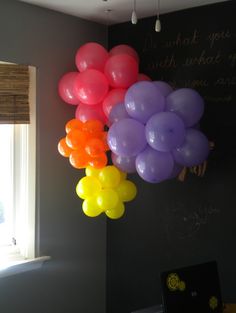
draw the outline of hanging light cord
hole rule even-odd
[[[157,18],[159,21],[160,7],[160,0],[158,0],[157,5]]]

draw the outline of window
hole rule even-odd
[[[7,124],[4,120],[4,124],[0,124],[0,220],[0,270],[16,264],[24,262],[24,260],[35,260],[35,191],[36,147],[35,96],[35,91],[36,69],[33,67],[29,67],[30,81],[29,88],[30,124]]]
[[[30,195],[29,188],[31,188],[36,184],[29,185],[29,181],[32,180],[33,171],[30,168],[30,154],[33,153],[33,146],[29,147],[29,125],[9,125],[5,124],[0,126],[0,145],[2,148],[3,153],[0,154],[0,172],[2,173],[0,176],[0,196],[1,210],[0,233],[0,243],[5,255],[0,262],[2,266],[9,260],[9,257],[19,260],[25,258],[34,258],[34,244],[33,240],[34,234],[34,220],[33,218],[35,209],[34,201],[28,196]],[[35,193],[33,189],[31,194]]]

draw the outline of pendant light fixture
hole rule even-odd
[[[156,32],[160,32],[161,30],[161,24],[159,16],[160,12],[160,0],[157,0],[157,18],[155,24],[155,30]]]
[[[131,20],[132,24],[137,24],[138,20],[136,12],[136,0],[134,0],[133,5],[133,9],[131,17]]]

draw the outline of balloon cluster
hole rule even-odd
[[[60,79],[58,88],[59,94],[66,103],[77,106],[76,108],[75,117],[82,122],[92,119],[99,120],[105,124],[107,123],[110,112],[113,106],[117,103],[123,101],[127,88],[139,80],[150,80],[147,76],[138,72],[139,57],[136,51],[131,47],[127,45],[117,45],[108,52],[104,47],[97,43],[93,42],[89,42],[80,47],[76,53],[75,61],[78,71],[68,72]]]
[[[80,47],[76,53],[75,60],[77,71],[65,73],[60,80],[58,86],[58,91],[61,98],[68,104],[76,106],[75,118],[66,124],[66,137],[62,138],[58,144],[58,149],[61,155],[68,157],[72,166],[79,169],[89,166],[86,170],[93,168],[93,170],[98,169],[109,171],[111,168],[106,169],[107,161],[106,153],[109,149],[107,142],[107,132],[104,131],[104,125],[110,126],[108,118],[112,107],[118,103],[123,102],[128,87],[140,80],[151,80],[146,76],[138,72],[138,68],[139,58],[137,53],[132,47],[125,45],[119,45],[115,47],[108,52],[104,47],[97,43],[93,42],[89,42]],[[123,179],[116,192],[109,187],[109,191],[100,186],[102,194],[99,198],[98,203],[93,201],[94,197],[86,197],[83,205],[83,209],[86,214],[90,216],[96,216],[95,212],[100,212],[105,211],[107,216],[115,219],[124,214],[124,206],[123,201],[131,201],[123,197],[125,193],[133,192],[132,199],[136,193],[136,188],[134,184]],[[93,181],[98,179],[89,175],[77,185],[77,190],[81,190],[79,186],[86,185],[86,181]],[[91,192],[98,184],[88,183]],[[114,205],[117,196],[119,201]],[[122,172],[117,169],[118,173]]]
[[[176,177],[184,167],[190,167],[201,164],[207,158],[209,151],[209,143],[204,134],[198,130],[198,123],[204,111],[204,102],[201,96],[193,89],[183,88],[174,91],[170,85],[163,81],[153,81],[143,73],[139,73],[139,58],[137,53],[132,47],[125,45],[117,45],[109,51],[99,44],[94,42],[89,42],[80,47],[76,53],[75,60],[77,71],[67,73],[60,79],[58,87],[59,94],[66,103],[76,106],[75,117],[66,124],[66,137],[62,138],[58,145],[58,150],[63,156],[68,157],[71,164],[77,169],[86,168],[86,176],[81,179],[76,187],[77,195],[83,199],[83,212],[89,216],[96,216],[103,212],[110,218],[120,218],[124,212],[124,206],[123,202],[132,200],[136,194],[136,188],[133,183],[124,179],[124,173],[130,173],[137,172],[146,182],[158,183],[164,180]],[[108,161],[106,153],[110,148],[112,152],[111,157],[113,165],[107,166]],[[109,128],[108,132],[104,131],[104,127]]]
[[[104,125],[98,120],[89,120],[84,123],[76,119],[72,119],[66,124],[65,128],[67,135],[59,141],[58,145],[58,149],[61,155],[65,157],[69,157],[69,161],[72,166],[78,169],[86,168],[89,164],[95,168],[102,168],[107,165],[107,161],[106,151],[110,149],[107,144],[107,132],[104,131]]]
[[[135,197],[137,192],[136,187],[132,182],[126,179],[126,174],[117,169],[115,166],[107,166],[99,170],[90,166],[86,168],[86,176],[81,179],[76,186],[76,190],[77,194],[80,198],[84,199],[82,207],[83,211],[86,215],[90,217],[94,217],[100,215],[103,211],[110,219],[117,219],[123,216],[125,209],[124,202],[132,201]]]
[[[196,125],[199,121],[204,111],[204,102],[201,96],[194,90],[188,88],[184,88],[174,91],[167,83],[160,81],[153,82],[147,81],[142,81],[134,84],[126,91],[124,104],[118,104],[112,110],[110,116],[110,121],[112,124],[108,132],[108,144],[112,152],[112,160],[115,165],[122,170],[128,172],[137,172],[146,182],[157,183],[167,179],[173,178],[179,174],[183,167],[190,167],[201,164],[207,158],[209,151],[209,142],[203,133],[197,129]]]

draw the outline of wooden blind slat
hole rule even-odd
[[[10,64],[0,64],[0,123],[19,124],[25,124],[30,122],[29,97],[29,71],[28,66],[24,65]]]

